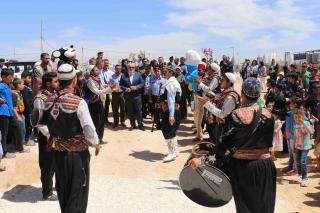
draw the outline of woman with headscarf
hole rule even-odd
[[[96,129],[97,135],[98,135],[100,144],[105,144],[107,143],[103,141],[104,129],[104,119],[105,121],[103,104],[101,99],[101,95],[112,93],[112,89],[109,85],[102,86],[98,67],[93,65],[89,65],[88,70],[90,70],[90,74],[87,86],[89,90],[89,101],[88,105],[89,107],[89,111]]]
[[[276,169],[268,149],[272,146],[274,127],[274,122],[270,112],[266,109],[260,107],[257,103],[261,90],[261,82],[255,78],[250,77],[243,82],[241,94],[241,105],[238,109],[234,110],[230,116],[231,122],[231,127],[229,132],[221,137],[221,145],[217,151],[216,158],[229,158],[228,169],[232,187],[233,195],[236,207],[236,212],[243,213],[257,212],[262,213],[274,213],[276,194]],[[204,161],[200,158],[195,158],[188,161],[193,168],[199,167]]]

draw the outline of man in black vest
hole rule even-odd
[[[45,103],[45,107],[39,107],[38,109],[39,117],[48,127],[50,138],[48,142],[48,148],[54,151],[55,170],[56,180],[56,186],[61,212],[66,213],[82,213],[86,212],[89,188],[89,172],[90,154],[88,148],[90,146],[95,147],[95,155],[99,155],[100,149],[99,140],[86,103],[83,99],[73,94],[74,88],[77,84],[76,71],[72,65],[68,64],[63,64],[57,69],[58,77],[61,90],[55,95],[48,98]]]

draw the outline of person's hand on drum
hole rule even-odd
[[[196,169],[201,166],[201,158],[194,158],[190,160],[189,159],[188,165],[190,165],[192,169]]]

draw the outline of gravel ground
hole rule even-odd
[[[96,176],[91,178],[88,212],[92,213],[103,212],[130,212],[134,213],[141,212],[157,212],[161,213],[196,212],[200,213],[211,212],[230,213],[235,212],[233,200],[221,208],[211,209],[197,205],[184,196],[178,185],[177,180],[151,180],[135,179],[108,177],[98,177]],[[5,192],[0,192],[2,199],[0,202],[0,212],[13,213],[43,213],[45,208],[47,213],[59,212],[59,207],[58,202],[43,201],[39,200],[41,197],[40,183],[35,185],[19,185]]]

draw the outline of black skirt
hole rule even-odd
[[[229,173],[231,181],[234,198],[236,206],[237,213],[274,213],[276,194],[276,178],[277,172],[274,163],[272,159],[254,160],[255,161],[247,160],[240,160],[232,158],[229,167]]]

